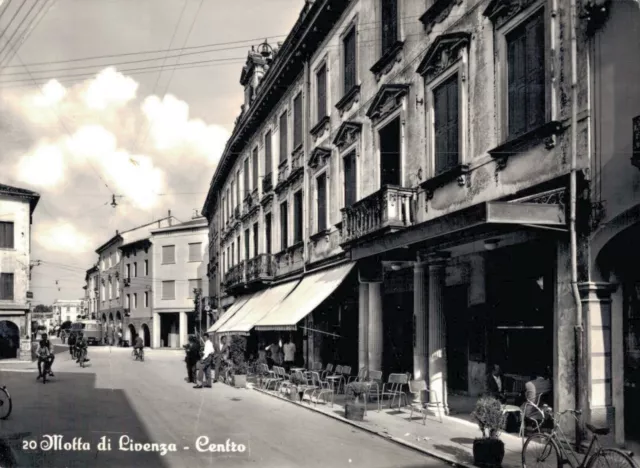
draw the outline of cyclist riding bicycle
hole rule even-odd
[[[38,368],[39,374],[37,380],[43,377],[43,371],[42,364],[48,361],[48,374],[53,377],[54,375],[51,369],[55,357],[51,349],[51,344],[48,338],[46,333],[42,335],[42,339],[39,341],[38,346],[36,353],[38,357]]]
[[[78,364],[83,353],[85,353],[85,361],[89,361],[89,360],[86,356],[87,348],[88,346],[86,341],[82,332],[80,332],[79,331],[77,340],[75,345],[77,350],[78,350],[76,363],[77,362]]]
[[[134,350],[136,354],[137,355],[141,355],[143,354],[144,342],[141,336],[138,335],[135,340],[134,346]]]

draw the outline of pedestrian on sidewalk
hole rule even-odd
[[[186,355],[185,359],[187,370],[187,383],[195,383],[196,379],[196,366],[200,358],[200,346],[194,335],[189,335],[188,342],[185,346]]]
[[[201,388],[211,388],[211,376],[210,374],[213,361],[214,350],[213,343],[210,341],[208,333],[205,333],[203,337],[205,341],[204,352],[202,360],[200,362],[204,375],[204,379],[207,383],[203,383],[201,379],[198,383],[194,388],[200,389]]]
[[[228,361],[229,348],[226,342],[226,336],[222,336],[218,345],[215,350],[214,358],[215,362],[215,369],[214,382],[218,382],[220,379],[220,372],[222,361]]]
[[[289,334],[286,342],[283,346],[284,363],[284,367],[287,374],[289,373],[294,364],[295,359],[296,347],[292,340],[291,334]]]

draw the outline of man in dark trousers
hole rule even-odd
[[[185,359],[187,370],[187,381],[190,383],[194,383],[196,379],[196,365],[200,358],[200,346],[194,335],[190,335],[188,344],[185,345],[186,356]]]
[[[218,382],[220,379],[220,369],[222,361],[227,359],[228,355],[229,348],[225,341],[227,340],[226,336],[221,336],[219,342],[215,347],[214,351],[215,373],[214,382]]]

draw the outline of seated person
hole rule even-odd
[[[141,336],[139,335],[135,338],[134,349],[137,354],[143,352],[144,344],[144,342]]]
[[[497,399],[502,403],[505,403],[506,399],[504,388],[504,381],[503,377],[502,372],[499,365],[495,364],[494,363],[491,373],[488,375],[486,384],[487,394]]]
[[[525,384],[525,401],[522,406],[522,410],[526,417],[543,417],[533,406],[527,404],[528,401],[538,406],[545,402],[537,400],[543,394],[548,397],[552,390],[551,372],[548,366],[543,373],[538,373],[533,375],[531,380]]]

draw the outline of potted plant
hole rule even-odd
[[[303,379],[299,375],[295,373],[291,375],[290,380],[291,384],[289,388],[288,396],[291,401],[295,401],[297,402],[302,401],[303,389],[302,385],[304,384]]]
[[[482,437],[474,440],[473,446],[474,464],[477,466],[489,468],[500,467],[505,453],[504,443],[500,438],[500,434],[504,430],[506,419],[502,409],[502,404],[496,399],[492,397],[486,396],[481,398],[477,401],[475,411],[471,414],[477,421]]]
[[[347,394],[354,394],[354,401],[347,401],[345,408],[345,418],[350,420],[361,421],[363,420],[365,411],[364,400],[369,390],[369,386],[367,384],[359,382],[354,382],[347,385]]]
[[[229,359],[231,360],[233,369],[232,373],[233,377],[233,386],[240,388],[245,388],[247,380],[248,366],[246,359],[246,337],[242,336],[233,336],[230,344],[229,353]]]

